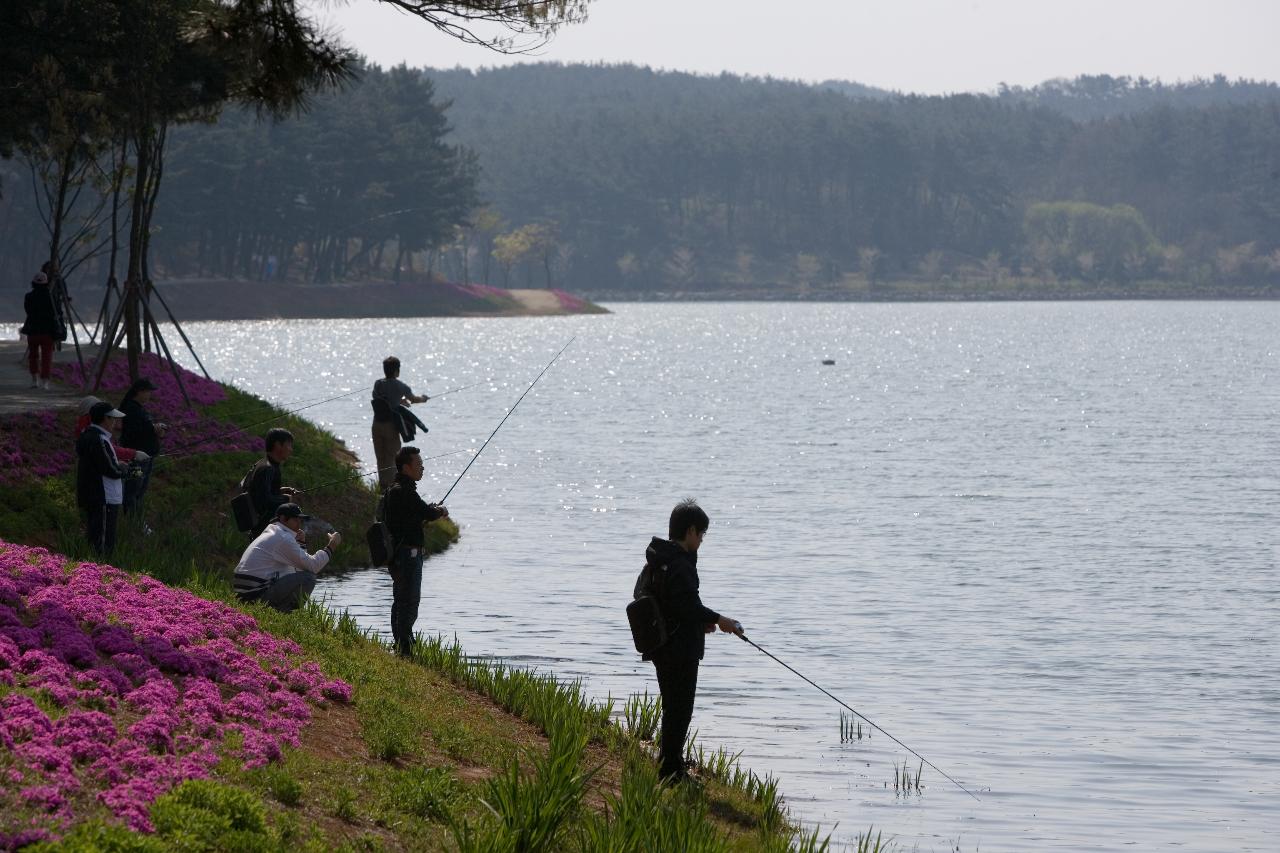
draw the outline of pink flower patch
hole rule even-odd
[[[148,806],[155,798],[186,779],[207,777],[220,760],[218,751],[231,733],[239,737],[238,757],[250,768],[280,759],[284,746],[297,745],[314,703],[351,700],[351,686],[328,679],[314,662],[296,660],[302,651],[296,643],[262,633],[252,618],[232,608],[109,566],[84,563],[69,571],[64,558],[41,549],[0,543],[0,729],[0,746],[11,759],[3,777],[10,794],[56,829],[70,824],[75,792],[86,788],[132,828],[149,831]],[[52,719],[30,695],[7,691],[15,686],[65,710]],[[0,842],[16,838],[15,832],[46,831],[0,824]],[[105,712],[119,709],[131,710],[127,727]]]

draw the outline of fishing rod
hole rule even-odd
[[[324,399],[317,402],[278,414],[266,419],[243,426],[238,426],[229,431],[211,436],[207,436],[195,441],[174,447],[171,451],[161,454],[161,456],[176,456],[182,451],[213,441],[238,435],[254,427],[269,423],[319,405],[337,400],[369,389],[362,387],[345,393]]]
[[[511,408],[490,435],[472,457],[466,466],[438,503],[443,505],[453,490],[461,481],[469,469],[509,417],[514,413],[519,404],[568,347],[576,340],[576,335],[554,356],[520,396]]]
[[[260,400],[248,407],[242,409],[213,414],[204,414],[176,421],[169,422],[170,426],[197,422],[209,417],[214,417],[224,420],[228,420],[245,415],[258,414],[263,412],[264,407],[271,407],[288,410],[292,407],[302,403],[311,403],[320,399],[315,397],[301,399],[277,404],[264,400]],[[362,388],[357,391],[368,390]]]
[[[396,466],[392,465],[363,472],[359,472],[348,476],[304,489],[294,489],[298,493],[310,493],[329,486],[339,484],[354,479],[380,473],[384,471],[395,470]],[[424,462],[471,451],[467,448],[422,458]]]
[[[867,717],[767,650],[748,638],[745,633],[737,633],[740,638],[833,700],[905,749],[944,777],[974,799],[980,801],[976,795],[951,776]]]

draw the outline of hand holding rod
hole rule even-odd
[[[738,633],[740,638],[796,675],[880,732],[885,735],[940,774],[974,799],[980,801],[980,798],[944,771],[858,711],[768,651],[749,639],[744,633]]]
[[[443,505],[453,490],[463,478],[469,469],[509,417],[511,416],[524,398],[569,346],[576,340],[576,335],[558,352],[531,383],[527,389],[523,392],[494,430],[477,451],[443,497],[439,500],[439,504]]]

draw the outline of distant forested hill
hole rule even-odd
[[[1172,85],[1125,78],[1091,77],[981,95],[910,97],[836,81],[813,85],[781,80],[664,72],[633,66],[535,64],[480,71],[367,68],[360,83],[317,100],[310,114],[279,125],[259,124],[252,115],[228,113],[216,124],[173,129],[153,241],[157,277],[192,275],[321,281],[397,278],[403,272],[502,285],[559,287],[613,295],[696,291],[734,295],[875,295],[1153,292],[1152,282],[1220,295],[1280,292],[1280,94],[1274,84],[1220,79]],[[20,164],[8,161],[0,201],[0,263],[39,256],[38,208]]]
[[[476,152],[482,170],[479,191],[505,230],[532,222],[553,230],[557,246],[546,264],[575,288],[612,290],[872,287],[902,278],[1034,279],[1120,285],[1147,279],[1191,282],[1199,286],[1251,285],[1280,278],[1280,99],[1273,84],[1210,82],[1169,87],[1114,78],[1089,78],[989,96],[887,97],[877,91],[856,99],[830,86],[731,76],[701,76],[626,66],[534,65],[484,71],[430,70],[440,96],[453,101],[449,114],[458,141]],[[1073,112],[1117,113],[1092,120],[1074,120]]]

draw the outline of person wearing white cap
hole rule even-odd
[[[87,535],[92,548],[100,557],[109,557],[114,549],[119,512],[123,497],[122,481],[128,470],[120,463],[113,446],[111,433],[124,415],[108,403],[99,401],[89,409],[90,425],[77,440],[77,502],[85,515]]]
[[[20,331],[28,338],[28,365],[31,378],[31,388],[50,387],[50,377],[55,340],[62,326],[61,317],[47,276],[43,271],[36,274],[31,283],[31,289],[24,297],[25,321]]]

